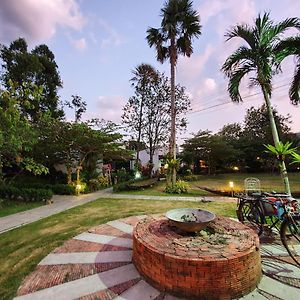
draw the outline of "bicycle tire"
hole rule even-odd
[[[299,266],[300,264],[300,216],[294,216],[292,217],[293,221],[289,219],[285,219],[282,224],[280,230],[280,234],[281,240],[284,246],[291,257]]]
[[[253,229],[259,236],[261,235],[263,231],[264,217],[260,209],[256,206],[251,203],[252,202],[244,201],[246,202],[241,202],[238,207],[237,214],[239,221],[249,227]]]

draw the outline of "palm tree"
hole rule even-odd
[[[169,151],[171,156],[176,160],[176,130],[175,123],[176,119],[175,96],[175,68],[179,54],[181,54],[189,57],[193,52],[192,39],[200,36],[201,32],[201,28],[198,14],[192,7],[192,1],[188,0],[168,0],[164,5],[164,6],[161,10],[161,15],[162,19],[160,28],[149,28],[147,31],[147,40],[150,47],[154,46],[156,50],[157,60],[162,63],[169,59],[171,67],[171,127],[170,146]],[[172,183],[173,187],[176,182],[176,168],[173,169]]]
[[[139,115],[138,130],[137,149],[136,148],[137,154],[136,159],[137,165],[139,162],[139,154],[141,139],[142,123],[143,107],[148,88],[151,88],[151,84],[156,82],[158,79],[158,73],[152,66],[148,64],[142,63],[133,70],[132,72],[134,76],[129,80],[131,81],[133,86],[140,91],[141,95],[140,108]]]
[[[267,108],[269,116],[274,143],[276,147],[280,142],[271,104],[270,100],[272,92],[272,81],[273,75],[281,71],[280,66],[281,61],[287,56],[296,54],[290,49],[281,47],[284,40],[282,36],[288,29],[293,28],[300,29],[300,18],[288,18],[281,22],[275,23],[270,19],[268,13],[264,13],[261,17],[260,13],[255,21],[255,25],[251,27],[246,24],[236,26],[226,33],[227,41],[237,37],[241,38],[248,44],[239,47],[236,51],[227,58],[222,67],[222,71],[229,77],[228,91],[233,102],[241,102],[242,100],[239,90],[240,83],[243,77],[250,73],[254,73],[254,76],[250,78],[250,86],[260,86],[262,91]],[[290,188],[286,168],[284,162],[280,162],[280,168],[285,187],[285,191],[290,195]],[[297,104],[300,98],[292,100],[292,104]]]

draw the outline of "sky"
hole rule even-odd
[[[0,43],[6,45],[20,37],[25,38],[31,48],[43,43],[47,44],[54,54],[64,86],[59,92],[62,101],[70,100],[72,95],[80,95],[87,103],[87,111],[82,119],[98,118],[113,121],[117,123],[121,122],[122,109],[130,96],[134,93],[129,81],[132,76],[132,70],[142,63],[147,63],[169,76],[171,67],[168,62],[161,64],[157,62],[155,50],[149,47],[146,40],[146,30],[150,27],[160,27],[160,11],[164,3],[162,0],[0,0]],[[199,13],[202,33],[199,39],[193,41],[194,52],[190,58],[180,56],[176,69],[176,80],[181,86],[185,86],[190,97],[192,109],[187,116],[189,122],[187,132],[178,139],[179,143],[191,134],[206,129],[216,132],[226,124],[243,121],[247,109],[252,106],[258,107],[263,104],[263,97],[258,89],[248,87],[247,80],[242,81],[241,92],[244,102],[237,104],[231,102],[226,89],[228,81],[220,71],[223,61],[242,43],[238,38],[225,43],[225,32],[238,23],[253,23],[254,18],[261,12],[270,12],[270,17],[277,22],[289,17],[300,16],[300,0],[193,0],[193,7]],[[300,108],[291,104],[288,98],[288,85],[293,75],[295,61],[291,58],[284,61],[282,74],[275,76],[272,105],[283,115],[291,114],[291,130],[300,133]],[[74,119],[72,111],[67,111],[66,115],[69,120]]]

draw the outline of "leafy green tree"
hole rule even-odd
[[[289,28],[296,28],[300,29],[300,18],[288,18],[281,22],[275,24],[269,17],[269,13],[265,13],[256,18],[254,26],[245,25],[237,25],[227,32],[227,41],[237,37],[243,39],[247,45],[240,46],[236,51],[227,58],[222,67],[222,71],[229,77],[228,91],[233,102],[241,102],[242,98],[239,92],[240,83],[243,77],[251,72],[255,74],[250,80],[250,85],[259,86],[263,93],[266,106],[268,110],[272,133],[275,146],[280,142],[278,133],[275,122],[270,100],[272,92],[272,79],[274,74],[280,71],[280,63],[284,57],[288,56],[287,49],[281,49],[277,47],[281,37]],[[281,162],[280,167],[286,191],[290,195],[290,188],[285,163]]]
[[[201,33],[201,28],[198,14],[192,7],[192,1],[188,0],[169,0],[165,2],[164,6],[161,10],[162,19],[160,28],[149,28],[147,31],[147,40],[150,47],[154,46],[156,50],[157,60],[162,63],[168,60],[170,61],[171,71],[171,126],[170,149],[170,153],[176,160],[176,119],[175,96],[175,69],[179,55],[181,54],[189,57],[193,52],[192,41],[193,37],[198,38]],[[176,169],[174,168],[172,179],[172,185],[174,186],[176,182]]]
[[[124,106],[122,118],[123,123],[127,125],[127,129],[134,134],[141,137],[141,142],[145,144],[149,150],[149,154],[150,158],[149,163],[152,164],[154,153],[158,148],[165,145],[168,140],[170,129],[170,111],[171,105],[170,96],[171,92],[169,80],[164,74],[160,74],[157,70],[156,76],[156,80],[149,82],[146,92],[137,88],[134,96],[129,99],[127,104]],[[179,130],[185,130],[187,122],[185,116],[190,106],[190,101],[183,87],[177,85],[175,90],[176,98],[175,104],[176,110],[176,124]],[[143,110],[140,109],[141,101],[143,102]]]
[[[22,90],[15,89],[14,85],[10,82],[10,90],[0,90],[0,173],[1,179],[3,178],[2,169],[3,166],[9,167],[14,166],[33,172],[35,174],[47,173],[49,171],[42,165],[38,164],[32,159],[26,156],[38,139],[38,134],[34,126],[29,121],[29,120],[22,115],[19,109],[20,105],[20,99],[22,99],[24,105],[30,105],[32,99],[39,99],[40,95],[41,89],[33,84],[28,85],[24,83],[22,85]]]
[[[134,123],[137,131],[137,142],[136,147],[137,145],[136,152],[137,152],[136,159],[137,163],[139,163],[139,156],[141,140],[142,132],[142,127],[143,111],[144,103],[151,93],[151,89],[153,89],[153,86],[158,79],[158,73],[151,65],[143,63],[136,67],[132,72],[134,76],[130,79],[135,89],[135,93],[136,97],[130,99],[130,101],[134,102],[134,106],[137,113],[135,117],[131,115],[136,119]]]
[[[183,160],[189,163],[194,162],[197,172],[199,169],[199,161],[201,160],[205,161],[206,167],[207,165],[208,174],[214,173],[218,170],[231,167],[236,158],[239,154],[239,151],[233,147],[233,146],[226,142],[225,138],[220,135],[212,134],[211,131],[205,130],[207,131],[200,131],[191,138],[186,140],[182,146],[183,150],[181,154],[183,158]]]
[[[77,179],[80,180],[80,173],[84,166],[84,164],[89,157],[93,156],[93,159],[101,158],[106,159],[126,158],[132,153],[122,148],[123,143],[121,141],[122,135],[116,132],[116,126],[109,122],[107,123],[100,123],[95,121],[91,122],[79,123],[63,122],[59,120],[52,120],[52,122],[46,121],[43,125],[43,134],[40,135],[39,141],[34,150],[35,155],[44,163],[48,162],[49,166],[57,164],[65,164],[67,171],[67,180],[68,184],[72,184],[72,174],[74,169],[76,169],[77,175]],[[100,129],[95,129],[93,128],[97,123]]]
[[[64,113],[62,109],[59,105],[58,89],[63,85],[58,70],[54,55],[48,47],[47,45],[40,45],[36,47],[30,52],[28,52],[28,47],[26,42],[23,38],[19,38],[11,43],[9,47],[2,45],[0,48],[0,57],[2,61],[2,80],[6,89],[10,88],[9,81],[12,81],[17,89],[22,89],[22,84],[25,83],[29,84],[33,83],[44,88],[43,89],[40,99],[31,99],[31,107],[25,106],[20,102],[22,113],[35,122],[38,121],[43,113],[48,112],[53,118],[60,118],[64,116]]]

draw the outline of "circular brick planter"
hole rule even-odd
[[[208,228],[210,232],[192,235],[181,231],[170,225],[169,221],[164,217],[144,219],[136,225],[133,234],[133,262],[138,270],[150,284],[163,291],[167,291],[176,295],[200,299],[230,299],[240,297],[255,289],[262,276],[258,237],[252,230],[242,224],[224,217],[218,217],[210,223]]]

